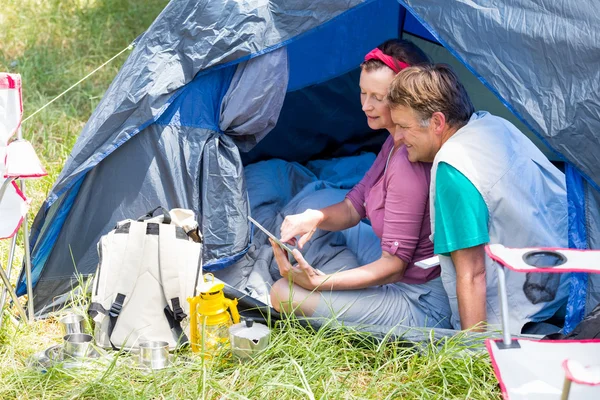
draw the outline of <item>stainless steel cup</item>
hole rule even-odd
[[[63,354],[65,357],[78,358],[82,358],[88,356],[93,338],[90,334],[77,333],[69,334],[64,336]]]
[[[82,315],[74,314],[68,314],[58,320],[62,324],[63,334],[66,335],[80,333],[84,333],[84,318]]]
[[[166,367],[169,363],[169,344],[165,341],[146,341],[139,344],[139,361],[142,366],[153,369],[161,369]]]

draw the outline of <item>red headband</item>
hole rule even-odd
[[[369,60],[374,59],[378,60],[382,62],[390,68],[397,74],[402,70],[410,66],[410,65],[404,62],[397,60],[391,56],[385,54],[378,48],[376,48],[371,51],[365,56],[364,61],[368,61]]]

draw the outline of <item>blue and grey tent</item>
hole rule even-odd
[[[97,266],[96,242],[120,220],[139,216],[157,206],[190,208],[196,212],[205,238],[205,271],[214,271],[239,290],[246,290],[252,278],[251,266],[259,261],[258,236],[253,234],[246,217],[251,213],[265,221],[279,213],[281,208],[306,186],[348,189],[365,169],[387,134],[369,131],[359,103],[358,70],[364,54],[388,38],[403,36],[420,45],[435,61],[451,63],[459,72],[477,107],[510,119],[553,159],[565,163],[569,194],[571,247],[600,249],[600,161],[600,52],[599,15],[593,1],[455,1],[335,0],[320,2],[300,0],[244,1],[226,0],[172,0],[137,42],[134,49],[85,126],[67,162],[35,220],[30,237],[36,313],[45,313],[61,302],[74,283],[74,272],[91,275]],[[600,282],[574,273],[569,323],[582,317],[586,298],[591,305],[600,301]],[[22,276],[17,290],[23,295],[26,287]]]

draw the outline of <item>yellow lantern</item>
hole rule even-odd
[[[190,305],[190,339],[193,352],[200,352],[205,355],[209,355],[225,345],[229,342],[229,334],[228,329],[234,323],[239,323],[240,318],[237,308],[237,299],[227,299],[223,294],[224,283],[215,281],[214,274],[204,274],[203,281],[197,288],[198,296],[187,299]]]

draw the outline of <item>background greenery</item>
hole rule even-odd
[[[392,341],[378,342],[351,330],[327,329],[315,332],[302,328],[292,320],[283,321],[274,329],[271,347],[254,361],[243,363],[235,360],[225,351],[208,360],[184,353],[175,357],[174,367],[154,374],[149,374],[137,368],[134,357],[124,354],[116,355],[110,360],[91,364],[85,368],[72,368],[61,364],[43,371],[31,365],[31,358],[35,353],[60,342],[62,334],[54,318],[32,324],[15,326],[6,315],[0,335],[0,399],[172,399],[205,398],[326,399],[383,398],[480,399],[501,398],[487,355],[481,347],[469,348],[459,337],[440,343],[429,343],[419,348]],[[24,114],[25,118],[124,48],[147,28],[169,1],[160,0],[0,0],[0,71],[19,73],[23,76]],[[28,183],[27,194],[32,200],[30,221],[41,206],[85,123],[129,53],[125,53],[110,64],[53,104],[23,124],[24,136],[32,142],[49,173],[48,177]],[[6,266],[9,240],[0,242],[0,262]],[[17,266],[22,260],[22,250],[18,250],[16,256]],[[75,311],[84,312],[84,305]],[[17,241],[22,248],[22,236]]]

